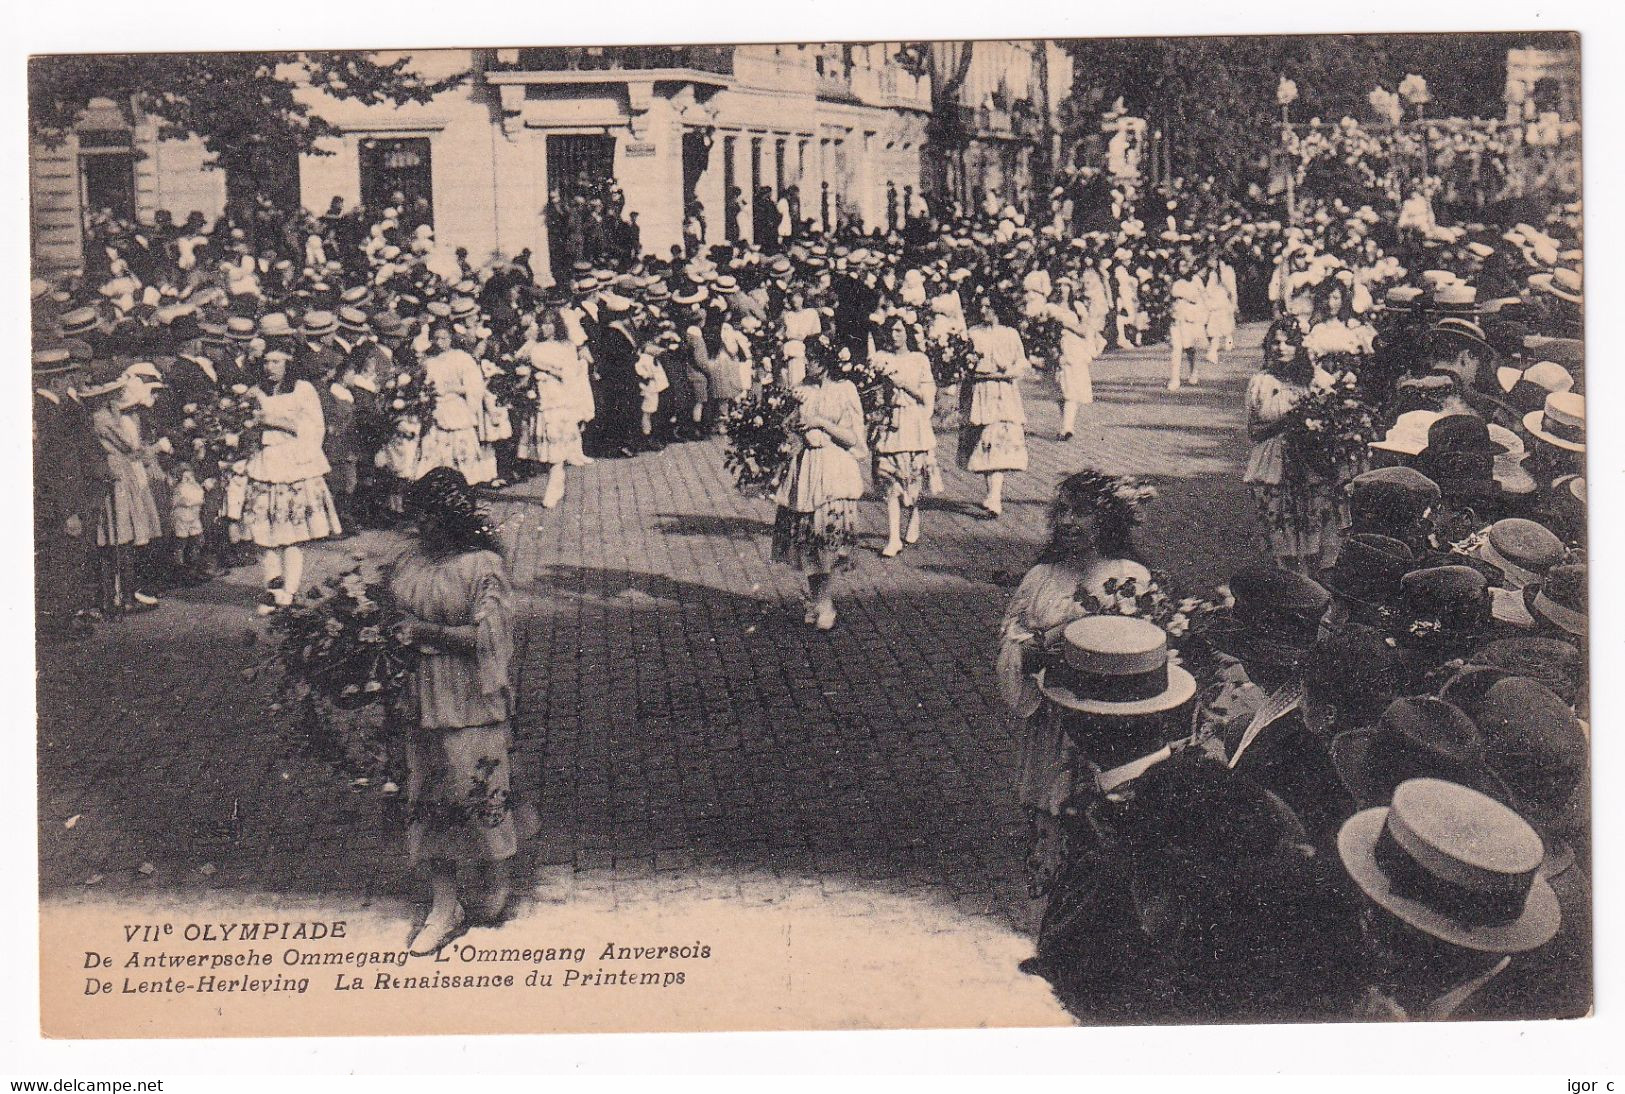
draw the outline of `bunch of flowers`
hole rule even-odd
[[[891,381],[866,358],[857,358],[845,346],[831,353],[825,342],[822,351],[830,355],[830,372],[835,378],[852,382],[857,389],[864,412],[866,431],[871,437],[883,428],[890,417]],[[809,346],[809,352],[818,352],[819,348]]]
[[[1367,446],[1382,433],[1375,412],[1363,396],[1353,375],[1345,373],[1328,386],[1314,385],[1283,420],[1283,432],[1288,454],[1287,468],[1328,481],[1336,480],[1342,471],[1359,463],[1367,455]]]
[[[1061,337],[1064,329],[1062,323],[1046,311],[1037,315],[1024,315],[1019,324],[1019,331],[1029,358],[1041,367],[1055,367],[1059,365]]]
[[[182,405],[183,417],[170,441],[178,458],[192,462],[202,478],[228,473],[250,454],[259,437],[260,404],[247,384],[238,383],[216,397]]]
[[[1147,581],[1134,577],[1107,579],[1099,590],[1080,585],[1074,597],[1092,615],[1112,615],[1139,618],[1155,624],[1167,634],[1172,657],[1200,678],[1205,678],[1212,661],[1212,651],[1204,636],[1207,629],[1228,607],[1219,593],[1211,598],[1177,597],[1168,591],[1174,586],[1165,574],[1153,573]]]
[[[269,625],[277,641],[268,661],[253,672],[275,669],[284,696],[299,711],[297,747],[355,776],[384,776],[399,784],[405,784],[404,713],[409,707],[409,680],[418,656],[401,634],[401,613],[394,607],[379,575],[363,573],[366,558],[358,554],[336,575],[272,614]]]
[[[400,634],[401,615],[392,605],[381,580],[363,574],[364,557],[354,557],[341,573],[314,587],[271,615],[270,627],[278,637],[274,657],[290,692],[301,699],[312,695],[342,710],[400,701],[415,663],[415,652]]]
[[[974,345],[967,335],[959,333],[950,333],[944,339],[932,343],[927,350],[932,366],[933,376],[939,388],[945,388],[959,383],[969,374],[974,372],[979,358]]]
[[[420,365],[399,372],[384,382],[380,395],[381,408],[399,430],[411,434],[418,432],[425,421],[432,421],[436,402],[433,387]]]
[[[523,414],[534,413],[538,396],[533,370],[524,358],[508,356],[500,359],[487,368],[486,383],[488,389],[502,405]],[[424,408],[420,406],[418,412],[432,411],[432,407]]]
[[[738,489],[748,496],[770,496],[777,488],[787,469],[794,450],[789,420],[798,405],[792,393],[777,384],[769,384],[742,396],[731,404],[723,421],[728,444],[724,453],[724,465],[732,472]]]

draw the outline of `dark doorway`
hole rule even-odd
[[[567,204],[577,195],[589,199],[599,197],[613,179],[615,139],[609,135],[552,135],[547,138],[547,169],[549,190],[556,189]]]
[[[81,154],[80,161],[83,207],[89,213],[99,213],[109,210],[115,217],[133,222],[136,217],[133,156],[129,151]]]
[[[361,198],[369,210],[379,211],[390,205],[398,192],[407,208],[426,210],[428,223],[432,226],[433,198],[430,142],[428,138],[368,138],[361,141],[360,154]]]

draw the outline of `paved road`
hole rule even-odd
[[[1084,409],[1075,441],[1056,441],[1057,409],[1042,381],[1027,388],[1031,471],[1010,478],[1003,520],[976,520],[974,477],[950,468],[950,492],[928,504],[923,542],[896,560],[882,560],[883,507],[866,502],[864,550],[857,572],[839,579],[840,627],[825,635],[801,624],[801,577],[769,562],[770,503],[738,496],[722,466],[720,441],[692,444],[573,472],[565,504],[552,512],[539,507],[539,482],[510,489],[491,505],[512,545],[512,573],[523,591],[517,788],[538,804],[544,828],[522,864],[548,901],[580,901],[612,913],[683,893],[742,908],[819,902],[859,915],[877,901],[915,900],[952,915],[995,976],[1006,976],[1034,915],[1020,884],[1021,825],[1010,791],[1016,750],[996,697],[992,643],[1010,581],[1030,563],[1042,540],[1045,506],[1059,478],[1082,465],[1151,476],[1163,492],[1141,534],[1146,556],[1192,588],[1207,589],[1255,553],[1255,525],[1240,479],[1242,385],[1257,359],[1257,330],[1245,329],[1245,349],[1178,395],[1165,392],[1166,348],[1115,354],[1096,364],[1096,403]],[[360,788],[290,751],[264,684],[241,676],[265,651],[249,604],[257,575],[250,569],[172,596],[159,611],[106,628],[86,642],[40,653],[40,888],[55,901],[184,894],[201,899],[272,894],[349,905],[416,896],[375,788]],[[390,536],[372,533],[313,553],[313,579],[354,546],[387,552]]]

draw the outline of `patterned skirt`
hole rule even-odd
[[[581,425],[571,408],[551,408],[531,416],[524,424],[517,447],[518,458],[542,464],[579,463],[583,458]]]
[[[490,481],[496,477],[494,450],[480,442],[477,429],[473,427],[449,430],[430,425],[425,427],[419,442],[418,457],[413,478],[420,478],[432,469],[443,466],[453,468],[461,472],[470,485],[478,485]]]
[[[896,487],[901,497],[901,503],[908,507],[916,506],[922,493],[928,491],[936,492],[941,489],[941,476],[935,454],[929,451],[906,451],[891,453],[877,453],[874,458],[873,473],[877,485],[888,484]]]
[[[1279,561],[1290,558],[1311,560],[1330,565],[1339,547],[1339,530],[1342,525],[1335,489],[1329,484],[1288,482],[1280,484],[1251,484],[1251,490],[1260,521],[1265,529],[1265,543],[1272,556]]]
[[[518,840],[537,831],[535,810],[520,807],[511,790],[511,731],[507,722],[495,725],[456,729],[418,729],[407,742],[408,780],[408,854],[414,868],[425,860],[474,861],[502,861],[517,853]]]
[[[1023,426],[1018,422],[1000,421],[985,426],[961,425],[959,440],[958,462],[963,469],[976,473],[1000,471],[1025,471],[1029,465]]]
[[[855,564],[851,556],[851,549],[857,541],[857,500],[833,499],[819,505],[811,512],[801,512],[782,506],[777,510],[772,537],[772,559],[809,574],[824,574],[852,569]]]
[[[244,537],[262,547],[286,547],[329,537],[342,531],[337,510],[324,476],[318,476],[290,483],[273,483],[252,479],[246,481],[240,525]]]

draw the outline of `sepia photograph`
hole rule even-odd
[[[529,1034],[1585,1019],[1594,1005],[1581,35],[1562,31],[387,48],[372,49],[35,54],[27,62],[40,1035],[46,1038]]]

